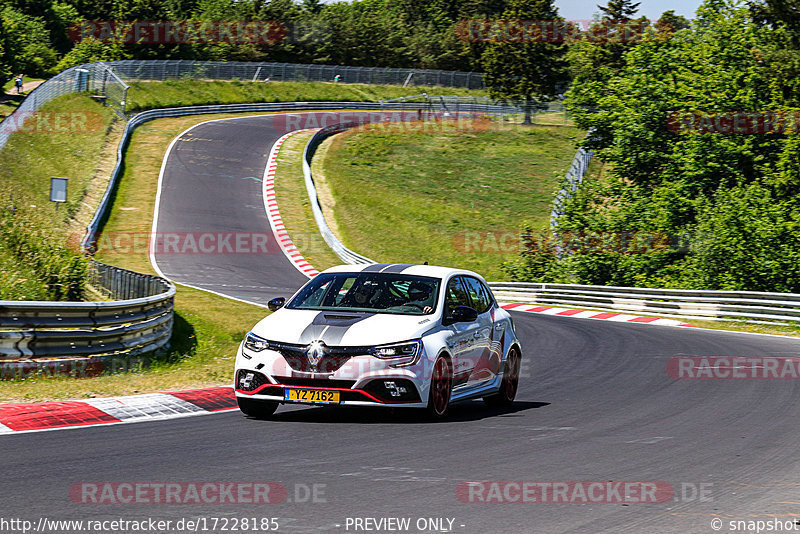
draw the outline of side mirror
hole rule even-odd
[[[447,317],[446,324],[451,324],[463,322],[472,322],[477,320],[478,314],[476,310],[467,306],[458,306],[452,310],[451,314]]]
[[[268,303],[268,308],[274,312],[281,308],[285,305],[286,299],[283,297],[272,298]]]

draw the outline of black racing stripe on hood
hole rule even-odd
[[[382,272],[391,273],[400,273],[409,268],[415,266],[412,264],[394,264],[384,269]]]
[[[304,330],[301,334],[299,340],[300,343],[310,343],[316,340],[323,340],[328,346],[338,345],[348,330],[357,323],[376,315],[375,313],[361,313],[355,314],[331,311],[322,311],[316,315],[311,323]]]
[[[394,264],[382,263],[377,263],[375,264],[371,264],[362,270],[362,272],[379,272],[383,270],[385,268]]]

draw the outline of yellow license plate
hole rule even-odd
[[[285,391],[285,399],[302,402],[317,403],[340,403],[340,392],[336,391],[309,389],[287,389]]]

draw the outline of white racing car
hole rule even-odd
[[[337,266],[322,272],[300,289],[291,299],[276,298],[268,306],[275,312],[258,323],[240,344],[235,363],[235,390],[239,407],[244,414],[259,418],[269,417],[281,403],[424,408],[432,418],[444,418],[452,402],[482,397],[488,404],[509,405],[516,396],[522,351],[509,313],[499,307],[484,280],[474,272],[426,265],[374,264],[362,266]]]

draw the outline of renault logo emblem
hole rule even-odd
[[[306,354],[309,362],[313,367],[317,367],[316,366],[325,354],[325,344],[321,341],[314,341],[307,347]]]

